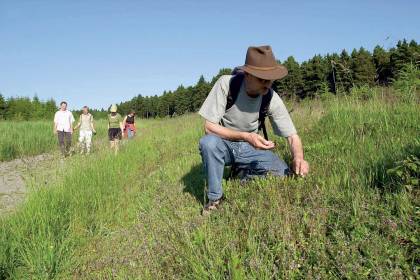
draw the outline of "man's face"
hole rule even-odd
[[[66,103],[62,103],[60,106],[61,110],[64,111],[66,110],[67,106],[67,104]]]
[[[245,76],[246,84],[246,88],[248,95],[254,96],[261,95],[265,95],[271,87],[274,81],[270,80],[265,80],[246,73]]]
[[[87,107],[83,107],[83,113],[86,114],[88,113],[88,108]]]

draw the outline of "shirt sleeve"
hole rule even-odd
[[[202,105],[198,113],[205,119],[213,123],[219,123],[225,113],[226,106],[229,87],[230,75],[225,75],[221,76],[215,84]]]
[[[281,99],[277,93],[273,91],[273,95],[272,99],[270,103],[268,115],[275,134],[284,137],[288,137],[292,135],[297,134],[297,132],[293,123],[286,107]]]
[[[58,121],[58,112],[56,112],[54,116],[54,123],[57,123]]]

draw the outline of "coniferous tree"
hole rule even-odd
[[[312,97],[316,96],[317,91],[323,86],[323,82],[325,82],[327,74],[327,67],[325,61],[321,55],[316,55],[306,63],[302,63],[302,69],[304,85],[304,92],[303,97]]]
[[[283,64],[288,70],[288,74],[284,79],[278,80],[273,83],[273,87],[276,92],[282,96],[292,97],[293,96],[301,96],[303,92],[303,86],[304,88],[302,73],[299,63],[295,60],[293,56],[289,56]]]
[[[342,50],[342,51],[338,60],[338,61],[333,60],[332,65],[334,71],[336,84],[335,85],[336,92],[349,92],[350,88],[353,86],[353,82],[351,66],[351,58],[348,54],[346,50]]]
[[[375,65],[376,71],[376,77],[375,81],[380,85],[387,85],[390,81],[390,80],[392,73],[390,65],[390,54],[381,47],[377,45],[374,49],[373,54],[373,60]]]
[[[375,81],[376,72],[375,71],[375,66],[373,62],[372,55],[367,51],[363,47],[358,50],[353,50],[351,56],[352,60],[351,67],[353,75],[353,80],[355,85],[373,85]]]

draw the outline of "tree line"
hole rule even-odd
[[[56,111],[58,110],[58,105],[54,99],[50,99],[46,101],[41,101],[36,94],[33,98],[25,97],[11,97],[7,99],[0,93],[0,120],[28,121],[29,120],[46,120],[44,119],[52,120]],[[90,111],[95,118],[105,118],[108,112],[104,109],[91,109]],[[75,117],[81,114],[81,110],[74,110],[73,113]]]
[[[317,97],[326,92],[337,94],[345,94],[350,92],[353,87],[364,86],[388,86],[396,79],[398,74],[407,63],[414,64],[417,68],[420,61],[420,45],[414,40],[409,42],[402,40],[397,43],[395,47],[388,49],[376,45],[372,53],[363,48],[355,49],[350,53],[343,49],[340,53],[335,53],[323,55],[317,55],[301,63],[297,62],[293,56],[289,56],[285,61],[278,61],[287,67],[289,73],[286,78],[274,82],[273,89],[283,97],[300,99]],[[190,112],[196,112],[204,101],[214,84],[221,75],[231,74],[232,69],[224,68],[208,82],[202,75],[195,85],[186,87],[181,84],[175,91],[164,91],[162,95],[146,96],[139,95],[128,101],[119,103],[119,111],[124,114],[131,110],[135,110],[138,116],[144,118],[151,118],[181,115]],[[57,103],[52,99],[41,102],[36,95],[33,99],[26,97],[13,97],[6,99],[0,93],[0,119],[21,120],[51,119],[57,109]],[[96,119],[106,117],[107,109],[94,109],[90,111]],[[75,115],[81,112],[75,110]]]
[[[345,50],[337,53],[323,55],[316,55],[310,59],[301,63],[297,62],[293,56],[289,56],[285,61],[278,61],[287,67],[289,73],[286,78],[274,82],[273,89],[283,97],[300,99],[317,97],[326,92],[337,94],[345,94],[350,92],[353,87],[360,86],[387,86],[391,84],[405,64],[411,63],[417,66],[420,62],[420,45],[414,40],[409,42],[402,40],[393,47],[387,50],[380,46],[376,46],[372,53],[362,47],[358,49],[353,49],[351,53]],[[165,91],[161,96],[145,96],[139,95],[128,101],[120,103],[121,112],[127,112],[131,109],[135,110],[138,116],[145,118],[172,116],[198,111],[201,105],[214,84],[221,75],[230,74],[232,69],[224,68],[210,81],[206,81],[202,75],[196,84],[188,87],[180,86],[175,91]]]

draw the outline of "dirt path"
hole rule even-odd
[[[26,185],[25,178],[31,177],[32,173],[40,168],[45,167],[47,163],[52,163],[53,155],[49,154],[44,154],[35,156],[17,159],[7,162],[0,162],[0,216],[13,210],[24,198],[27,190]]]
[[[28,190],[27,186],[28,186],[35,182],[38,186],[52,180],[56,179],[58,173],[65,166],[67,161],[60,158],[58,150],[54,153],[48,153],[14,160],[5,162],[0,162],[0,216],[12,212],[19,203],[23,201]],[[93,153],[98,153],[99,151],[108,149],[108,141],[104,138],[95,140],[93,144]],[[78,153],[77,142],[73,142],[73,157],[79,157]],[[125,141],[121,144],[124,145]]]

